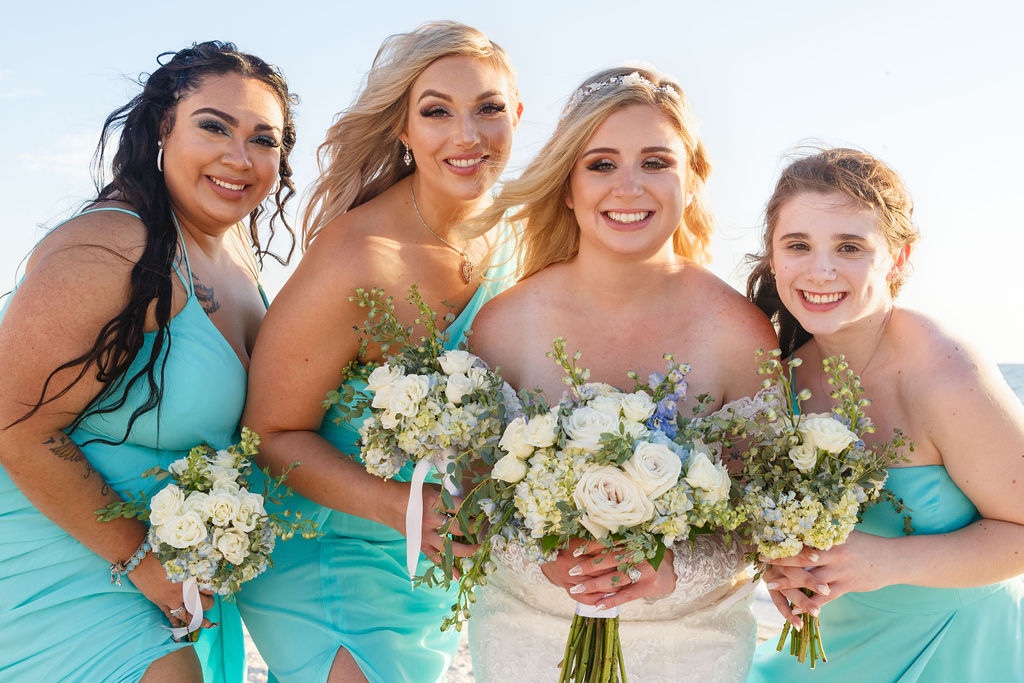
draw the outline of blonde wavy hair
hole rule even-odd
[[[415,81],[434,61],[449,56],[466,56],[486,60],[498,70],[508,75],[512,91],[508,96],[518,103],[514,69],[505,50],[477,29],[454,21],[424,23],[411,32],[392,35],[384,40],[365,79],[365,84],[352,105],[338,114],[317,151],[318,178],[312,186],[303,215],[303,248],[307,250],[322,227],[347,211],[372,199],[415,170],[415,162],[408,166],[401,160],[405,150],[397,137],[405,128],[409,113],[408,94]]]
[[[594,74],[581,84],[566,106],[554,133],[518,179],[506,182],[496,200],[471,223],[471,234],[483,234],[505,217],[519,223],[520,280],[551,264],[572,259],[579,250],[579,227],[574,214],[566,204],[570,174],[587,141],[612,112],[639,104],[657,107],[672,122],[680,136],[687,154],[688,184],[686,191],[691,199],[673,236],[673,249],[678,254],[699,263],[708,262],[708,245],[713,228],[713,220],[702,191],[711,168],[704,145],[696,134],[691,112],[682,89],[675,81],[651,68],[626,66],[607,69]]]

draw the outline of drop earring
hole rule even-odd
[[[407,144],[403,142],[404,154],[402,158],[404,163],[407,167],[412,165],[413,159],[410,148]]]

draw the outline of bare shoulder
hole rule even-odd
[[[720,335],[724,340],[735,339],[741,341],[743,348],[749,347],[751,341],[763,348],[774,348],[777,344],[777,339],[773,328],[766,315],[742,294],[719,277],[702,266],[690,263],[684,272],[685,276],[681,283],[686,289],[688,299],[697,303],[701,308],[701,312],[708,323],[713,324],[721,331],[730,333]]]
[[[75,216],[54,229],[42,239],[33,251],[27,263],[27,273],[42,262],[58,263],[66,267],[81,263],[90,264],[100,263],[115,266],[119,263],[132,267],[146,248],[147,236],[146,228],[140,219],[123,211],[93,211]],[[101,206],[131,210],[129,206],[119,203],[108,203]]]

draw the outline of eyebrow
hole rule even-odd
[[[669,147],[659,146],[651,146],[640,149],[642,154],[663,153],[676,154],[675,150]],[[621,152],[618,149],[605,147],[603,148],[595,148],[584,151],[581,156],[585,156],[595,154],[617,154]]]
[[[830,239],[837,241],[858,241],[862,242],[867,241],[867,238],[863,235],[852,233],[838,233],[830,236]],[[809,239],[809,233],[803,232],[790,232],[779,235],[779,239]]]
[[[193,117],[200,115],[212,115],[222,119],[230,125],[236,127],[240,124],[239,119],[227,113],[212,107],[204,107],[194,111],[192,114]],[[280,129],[276,126],[274,126],[264,123],[259,123],[255,125],[255,130],[261,131],[268,130],[275,131]]]
[[[445,93],[431,89],[426,89],[419,97],[417,101],[418,102],[428,97],[435,97],[448,102],[452,101],[452,97]],[[505,96],[500,90],[489,90],[477,96],[476,101],[479,101],[491,98],[497,96]]]

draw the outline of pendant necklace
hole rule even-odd
[[[467,285],[472,281],[474,272],[474,265],[465,252],[459,249],[450,242],[433,230],[427,223],[420,212],[416,200],[414,189],[411,182],[410,187],[413,207],[415,212],[423,227],[442,243],[461,257],[460,276]]]

